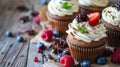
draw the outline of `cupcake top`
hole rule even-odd
[[[103,20],[110,24],[114,26],[120,27],[120,9],[118,9],[115,7],[109,7],[105,8],[102,12],[102,16]]]
[[[66,32],[78,40],[81,40],[85,42],[90,43],[93,41],[98,41],[103,38],[106,37],[107,37],[106,31],[107,31],[103,24],[102,25],[99,21],[100,15],[100,13],[96,12],[94,13],[89,14],[91,15],[79,14],[73,21],[73,22],[68,25],[69,29],[69,30],[66,31]]]
[[[100,7],[104,7],[108,5],[109,4],[109,0],[79,0],[80,5],[87,6],[93,6]]]
[[[69,15],[73,15],[74,12],[78,12],[79,10],[79,5],[78,0],[51,0],[48,5],[48,11],[53,14],[55,15],[62,16]]]

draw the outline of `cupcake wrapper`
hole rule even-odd
[[[108,45],[115,47],[120,47],[120,31],[115,31],[107,28],[108,30],[107,34],[108,36]]]
[[[75,60],[81,63],[82,62],[85,60],[89,60],[91,63],[95,63],[98,57],[102,56],[102,54],[105,48],[105,44],[102,45],[97,47],[89,48],[85,47],[87,48],[83,47],[79,47],[74,44],[71,43],[73,42],[70,42],[67,38],[67,40],[70,50],[72,57],[74,57]]]
[[[94,12],[100,12],[105,8],[93,7],[88,7],[80,5],[81,11],[81,13],[87,13],[88,14]]]
[[[58,20],[55,20],[51,18],[48,16],[47,16],[50,23],[52,29],[55,30],[60,31],[62,34],[66,34],[66,32],[65,32],[68,28],[68,24],[73,21],[64,21],[60,20],[62,21]]]

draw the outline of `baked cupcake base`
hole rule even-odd
[[[71,23],[76,16],[77,14],[78,16],[79,12],[72,14],[74,15],[68,16],[62,16],[60,17],[52,14],[48,11],[47,10],[46,14],[49,21],[52,29],[54,30],[58,30],[59,31],[63,34],[66,34],[66,32],[65,32],[68,28],[68,24]]]
[[[102,19],[102,21],[107,29],[108,29],[107,33],[108,37],[108,45],[115,47],[120,47],[120,28],[116,26],[114,26],[108,23]]]
[[[89,60],[91,63],[95,63],[98,57],[102,56],[104,50],[106,45],[105,46],[106,40],[106,38],[104,38],[97,42],[95,42],[99,44],[97,46],[95,43],[95,46],[93,43],[89,44],[87,44],[84,46],[81,45],[83,42],[79,40],[77,40],[71,36],[69,34],[67,38],[68,39],[66,39],[70,49],[71,54],[75,60],[81,63],[82,62],[85,60]],[[94,45],[93,46],[90,47],[90,45]],[[89,46],[86,46],[87,45]]]

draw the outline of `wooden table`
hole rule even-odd
[[[0,67],[41,67],[41,62],[36,63],[33,61],[33,57],[39,57],[40,61],[41,59],[41,54],[38,54],[36,50],[37,50],[36,46],[33,44],[31,44],[29,39],[27,39],[27,41],[23,43],[19,43],[16,39],[15,37],[11,38],[6,37],[5,34],[6,31],[9,30],[18,24],[19,20],[19,17],[20,19],[21,15],[24,15],[24,12],[18,11],[14,8],[18,5],[24,4],[25,5],[29,7],[29,8],[33,8],[31,7],[33,6],[35,10],[39,11],[42,6],[40,3],[40,0],[0,0]],[[110,63],[104,66],[99,66],[100,67],[120,67],[120,65],[112,64]],[[93,64],[93,67],[99,67],[97,66],[99,65],[94,66]]]

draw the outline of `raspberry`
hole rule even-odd
[[[42,53],[43,52],[42,49],[37,49],[38,54],[39,53]]]
[[[68,55],[64,55],[64,56],[60,58],[60,63],[64,65],[64,67],[72,67],[74,64],[75,63],[73,58],[72,57]]]
[[[53,35],[53,31],[51,30],[46,30],[42,32],[41,35],[42,39],[45,41],[50,41],[51,40]]]
[[[34,59],[34,62],[39,62],[39,59],[36,57],[34,57],[33,61]]]
[[[40,16],[39,15],[35,17],[34,20],[35,23],[39,24],[41,20],[40,21]]]

